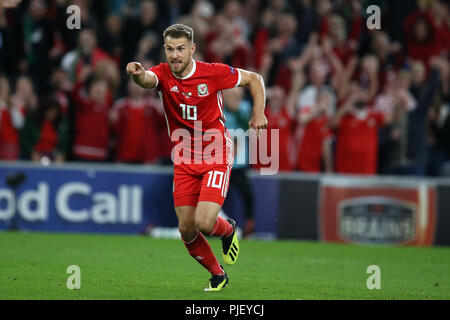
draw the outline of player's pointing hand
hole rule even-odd
[[[138,76],[145,72],[145,70],[143,66],[138,62],[130,62],[129,64],[128,62],[126,69],[127,73],[131,76]]]

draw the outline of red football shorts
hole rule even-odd
[[[216,203],[222,206],[225,200],[229,186],[229,182],[232,164],[192,164],[188,165],[180,165],[174,166],[173,194],[175,207],[180,206],[191,206],[196,207],[199,201],[208,201]]]

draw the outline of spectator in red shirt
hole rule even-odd
[[[274,24],[276,20],[275,14],[272,8],[268,7],[263,10],[260,20],[260,25],[256,31],[253,43],[254,50],[253,51],[253,60],[254,66],[256,70],[260,70],[263,66],[263,62],[265,55],[270,54],[268,51],[268,45],[271,34],[274,32]]]
[[[329,116],[332,105],[332,95],[323,89],[319,94],[314,104],[309,106],[301,106],[299,112],[299,118],[300,126],[304,127],[302,136],[300,143],[297,163],[297,167],[300,171],[317,173],[322,171],[329,172],[333,172],[332,159],[332,134],[329,125]]]
[[[112,103],[112,99],[111,94],[108,89],[107,81],[101,78],[91,76],[83,83],[76,83],[73,94],[75,106],[76,119],[75,120],[75,136],[73,148],[73,155],[77,160],[86,161],[105,161],[108,156],[109,130],[109,113]]]
[[[0,159],[5,160],[14,160],[18,159],[20,155],[19,136],[18,130],[22,128],[24,123],[24,119],[22,111],[17,104],[13,102],[10,93],[10,86],[7,78],[3,77],[0,77]]]
[[[158,125],[159,119],[159,112],[155,106],[145,96],[145,90],[135,85],[131,79],[128,84],[128,96],[117,101],[114,105],[110,113],[112,128],[116,136],[117,141],[115,158],[117,162],[146,163],[156,163],[160,156],[159,139],[158,131],[161,127]]]
[[[279,137],[278,143],[279,157],[279,171],[289,171],[293,170],[293,158],[292,158],[294,146],[293,135],[295,127],[295,121],[293,118],[293,111],[289,109],[285,102],[285,92],[283,88],[279,86],[275,86],[267,90],[267,95],[268,99],[267,106],[265,110],[265,114],[268,121],[267,133],[268,137],[268,146],[267,151],[272,150],[271,144],[276,142],[271,140],[271,130],[278,129]],[[272,158],[275,155],[271,155]]]
[[[376,174],[377,170],[378,148],[378,129],[388,122],[383,114],[370,109],[368,105],[368,93],[355,85],[350,96],[347,100],[336,112],[331,122],[332,127],[336,129],[337,134],[336,157],[336,163],[335,167],[337,173],[358,174],[366,174],[371,175]]]
[[[74,50],[69,52],[63,57],[62,64],[63,69],[71,74],[71,79],[75,82],[80,82],[81,80],[83,70],[87,66],[93,69],[96,69],[97,65],[104,61],[114,61],[111,56],[97,45],[97,37],[95,31],[89,28],[83,28],[80,32],[78,39],[78,47]]]
[[[406,43],[409,59],[422,61],[429,68],[428,62],[431,57],[442,53],[444,54],[448,52],[450,44],[441,38],[448,39],[448,32],[445,33],[445,26],[439,30],[436,26],[430,11],[420,11],[415,12],[408,17],[405,22],[405,31]]]
[[[41,161],[45,158],[50,161],[61,162],[65,161],[69,146],[69,129],[67,116],[57,99],[55,95],[49,95],[42,99],[41,105],[39,109],[33,112],[28,112],[25,122],[25,125],[20,134],[21,146],[23,155],[34,161]]]
[[[266,90],[268,100],[266,105],[265,114],[268,121],[266,137],[260,135],[257,148],[250,148],[250,160],[252,168],[256,169],[267,168],[274,168],[277,160],[278,164],[277,171],[292,171],[293,169],[295,143],[293,137],[295,130],[295,121],[292,109],[288,105],[285,92],[283,88],[279,86],[275,86]],[[272,130],[278,130],[277,134]]]
[[[364,23],[362,9],[362,5],[360,0],[351,0],[349,1],[344,1],[340,6],[342,7],[341,12],[346,13],[345,16],[348,18],[344,20],[344,16],[333,12],[332,6],[329,1],[322,1],[317,7],[318,12],[322,17],[319,29],[320,37],[322,42],[325,38],[330,38],[334,52],[341,61],[346,64],[351,56],[355,53],[358,48],[358,41],[360,40],[364,27]]]
[[[357,43],[355,39],[349,39],[347,35],[346,25],[345,21],[342,16],[336,14],[329,16],[329,24],[328,36],[331,41],[333,50],[336,55],[342,63],[346,64],[351,55],[355,53],[357,47]],[[321,41],[323,41],[326,39],[323,34]]]
[[[332,113],[335,107],[335,102],[336,98],[332,87],[325,84],[329,73],[329,69],[322,59],[316,59],[311,61],[309,59],[302,63],[310,62],[309,73],[308,73],[310,84],[297,93],[302,88],[297,85],[295,79],[293,88],[294,93],[297,97],[296,105],[297,111],[297,120],[298,124],[296,132],[296,137],[298,149],[295,167],[301,171],[310,172],[332,171],[331,133],[328,125],[329,117]]]
[[[36,95],[33,83],[30,77],[23,75],[18,78],[15,84],[15,91],[13,97],[13,101],[23,108],[25,112],[36,110],[38,107],[38,103],[39,103],[37,95]]]
[[[450,53],[450,3],[446,0],[437,0],[430,3],[430,10],[434,25],[437,31],[439,44],[438,44],[442,49],[444,54]]]
[[[212,31],[207,34],[205,38],[205,43],[206,45],[204,57],[207,62],[221,62],[228,63],[236,67],[247,68],[250,62],[250,45],[241,28],[235,21],[230,21],[225,14],[218,14],[213,22]]]

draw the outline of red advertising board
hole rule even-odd
[[[320,188],[319,205],[320,224],[319,229],[320,237],[323,241],[365,244],[408,245],[432,245],[434,238],[436,215],[435,217],[436,197],[435,187],[423,181],[418,180],[412,181],[354,178],[333,177],[322,180]]]

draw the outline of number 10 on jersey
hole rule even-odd
[[[182,118],[188,120],[192,120],[196,121],[197,119],[197,106],[188,105],[184,104],[180,104],[180,106],[182,109]]]

